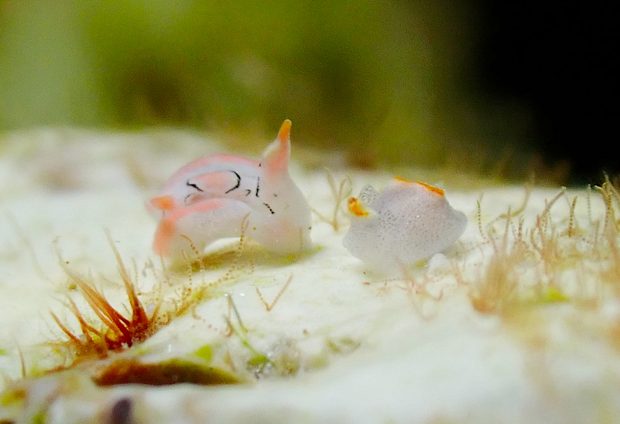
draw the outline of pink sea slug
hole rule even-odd
[[[278,253],[297,253],[310,246],[311,213],[307,201],[290,176],[288,170],[290,155],[290,138],[291,120],[284,120],[276,139],[267,147],[259,160],[228,154],[216,154],[200,158],[185,165],[171,176],[159,194],[148,201],[148,208],[159,220],[153,243],[154,251],[161,256],[175,258],[191,255],[194,249],[202,250],[216,240],[229,237],[239,237],[245,222],[247,235],[271,251]]]

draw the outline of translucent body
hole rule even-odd
[[[290,121],[285,120],[275,141],[268,146],[260,160],[225,154],[208,156],[196,160],[182,167],[170,177],[159,194],[150,200],[147,208],[160,220],[155,234],[154,249],[158,255],[176,258],[192,254],[194,248],[200,250],[217,239],[240,236],[243,226],[247,223],[247,236],[253,238],[269,250],[280,253],[298,252],[310,246],[310,209],[303,195],[289,175],[288,166],[290,155]]]
[[[463,213],[452,208],[441,189],[426,184],[396,179],[380,193],[371,186],[366,186],[360,194],[359,199],[353,197],[349,201],[349,208],[352,214],[351,225],[343,241],[344,246],[355,256],[365,262],[370,268],[382,272],[398,271],[403,267],[442,251],[452,245],[464,232],[467,220]]]

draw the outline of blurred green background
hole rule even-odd
[[[249,1],[135,0],[113,1],[0,1],[0,131],[43,126],[74,126],[101,129],[137,129],[156,126],[173,126],[212,132],[226,138],[264,143],[273,137],[283,118],[293,119],[294,142],[303,146],[342,151],[351,164],[370,167],[392,164],[469,167],[481,170],[495,168],[503,156],[505,170],[525,162],[513,160],[531,149],[522,136],[529,115],[516,103],[486,100],[477,92],[472,69],[477,37],[478,14],[471,2],[431,1]]]

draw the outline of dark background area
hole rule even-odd
[[[537,182],[569,184],[601,183],[604,171],[612,177],[620,172],[616,154],[616,108],[618,46],[614,39],[619,24],[611,2],[558,2],[467,0],[386,1],[242,0],[227,2],[212,0],[125,0],[121,2],[66,0],[0,0],[0,131],[9,131],[42,127],[81,127],[104,131],[173,127],[201,131],[244,152],[258,152],[285,117],[293,120],[296,145],[336,153],[352,165],[371,168],[409,166],[486,175],[501,181],[522,181],[535,174]]]
[[[570,182],[579,183],[600,183],[604,171],[614,177],[620,170],[617,149],[618,141],[617,120],[618,66],[613,62],[618,60],[618,14],[613,11],[612,2],[552,2],[524,1],[516,2],[482,1],[476,6],[481,18],[476,70],[476,79],[481,90],[491,96],[518,101],[530,111],[531,120],[527,134],[547,162],[567,161],[571,170]]]

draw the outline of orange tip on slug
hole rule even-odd
[[[396,176],[393,178],[396,182],[404,184],[417,184],[421,186],[431,192],[439,196],[443,197],[445,194],[444,190],[440,188],[418,180],[419,181],[412,181],[400,176]]]
[[[364,207],[362,203],[355,197],[350,197],[348,200],[348,210],[354,215],[360,217],[364,217],[368,216],[368,212]]]
[[[394,176],[393,179],[397,182],[407,184],[411,184],[415,182],[400,176]]]
[[[152,198],[149,203],[154,207],[160,210],[164,211],[168,211],[174,209],[174,198],[169,195],[163,195]]]
[[[425,183],[421,181],[416,181],[416,183],[431,192],[438,195],[438,196],[443,197],[445,194],[444,190],[435,186]]]
[[[281,142],[285,142],[289,141],[292,124],[291,120],[287,119],[285,119],[282,124],[279,130],[278,134],[278,138]]]

